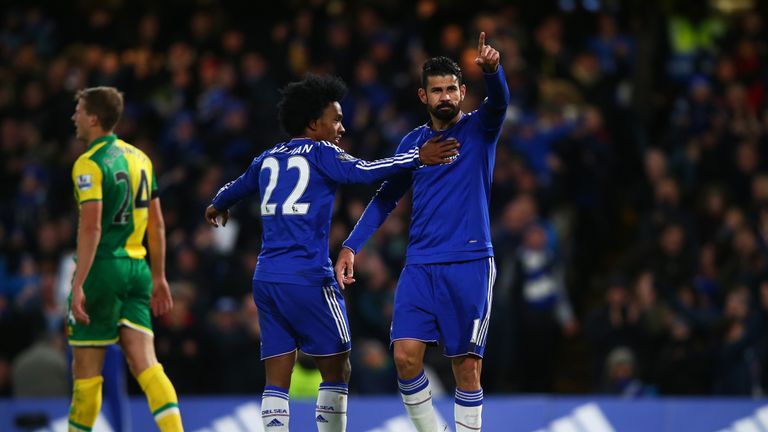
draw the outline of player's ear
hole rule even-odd
[[[420,100],[423,104],[427,104],[428,101],[427,98],[426,92],[424,88],[419,88],[418,91],[418,96]]]
[[[466,86],[465,84],[461,84],[460,87],[460,101],[463,101],[465,97],[466,91]]]
[[[319,119],[313,119],[311,120],[310,120],[306,128],[312,131],[316,131],[318,125]]]

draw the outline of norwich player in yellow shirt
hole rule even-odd
[[[150,409],[161,431],[183,431],[176,391],[155,356],[150,310],[157,316],[170,311],[173,303],[165,272],[165,240],[164,225],[152,162],[143,152],[118,138],[113,131],[123,111],[123,94],[111,87],[96,87],[79,91],[76,96],[77,105],[72,119],[75,125],[77,139],[88,144],[87,150],[75,162],[72,174],[79,211],[76,264],[68,310],[68,340],[73,349],[74,388],[69,417],[69,431],[91,431],[101,407],[102,370],[107,345],[120,343],[130,369],[147,397]],[[147,231],[152,271],[145,261],[146,251],[142,243]]]

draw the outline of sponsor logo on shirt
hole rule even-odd
[[[357,159],[351,155],[345,152],[341,152],[336,155],[337,159],[344,161],[356,161]]]
[[[92,175],[90,174],[83,174],[78,176],[77,181],[78,186],[79,190],[84,191],[90,189],[92,186]]]

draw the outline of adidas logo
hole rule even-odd
[[[51,421],[49,428],[45,428],[35,429],[36,431],[47,432],[51,431],[54,432],[65,431],[69,430],[70,426],[68,424],[68,417],[66,416]],[[97,418],[95,422],[94,426],[92,430],[96,431],[113,432],[114,430],[107,419],[104,414],[100,413]]]
[[[250,402],[243,405],[237,406],[231,414],[218,417],[212,420],[209,428],[194,429],[198,431],[217,431],[240,432],[264,432],[265,428],[263,427],[260,405],[254,402]],[[266,429],[270,431],[275,429]]]
[[[722,432],[754,431],[768,430],[768,405],[756,409],[753,415],[738,419],[731,424],[730,428],[722,429]]]
[[[408,415],[400,415],[400,416],[388,419],[377,428],[368,430],[368,432],[417,432]],[[441,427],[441,432],[451,432],[452,429],[448,426],[449,424],[443,417],[439,410],[434,410],[437,422]]]
[[[276,418],[273,419],[273,420],[269,422],[266,426],[269,427],[273,427],[284,426],[284,423],[283,423]]]
[[[570,415],[555,419],[550,423],[549,428],[539,430],[536,432],[580,431],[587,432],[615,432],[615,430],[598,406],[594,403],[590,403],[580,406],[574,409]]]
[[[316,418],[316,422],[321,423],[326,423],[328,422],[320,413]]]

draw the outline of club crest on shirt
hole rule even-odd
[[[339,152],[336,157],[340,160],[345,161],[356,161],[357,159],[351,155],[345,152]]]
[[[92,186],[92,175],[90,174],[81,174],[83,175],[78,175],[77,182],[79,190],[84,191],[90,189]]]

